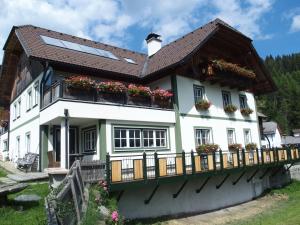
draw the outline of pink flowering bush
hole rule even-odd
[[[111,218],[113,222],[118,222],[119,218],[118,212],[117,211],[113,211],[111,215]]]
[[[90,90],[94,88],[95,88],[95,81],[94,81],[90,78],[86,76],[76,75],[77,76],[72,76],[66,79],[65,80],[66,83],[68,88],[72,88],[83,89]]]
[[[152,93],[149,87],[144,86],[140,86],[133,84],[129,84],[128,89],[128,93],[129,95],[134,97],[139,96],[150,97]]]
[[[155,100],[169,100],[173,95],[173,93],[171,91],[162,89],[160,88],[158,88],[153,91],[152,92],[153,97],[154,95]]]
[[[127,90],[126,86],[123,83],[114,81],[104,81],[106,82],[101,82],[97,84],[96,85],[96,89],[101,92],[116,93],[125,93]]]

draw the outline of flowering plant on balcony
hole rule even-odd
[[[242,145],[240,144],[229,144],[228,147],[229,151],[238,151],[242,149]]]
[[[208,110],[210,108],[211,104],[212,103],[207,100],[203,99],[204,100],[201,100],[195,103],[195,106],[197,110],[203,110],[201,111]]]
[[[255,143],[248,143],[245,147],[247,151],[253,150],[257,148],[257,144]]]
[[[227,104],[229,105],[224,106],[224,111],[227,113],[234,113],[237,109],[237,107],[236,106],[232,104]]]
[[[201,144],[203,145],[199,145],[196,149],[196,151],[199,153],[197,154],[206,153],[212,153],[218,150],[219,146],[220,145],[214,144]]]
[[[173,95],[173,93],[169,90],[165,90],[160,88],[156,88],[156,89],[152,91],[152,95],[154,96],[155,100],[161,101],[159,100],[165,101],[170,99]]]
[[[240,110],[242,115],[247,116],[248,116],[253,113],[253,110],[249,108],[243,108]]]
[[[68,88],[83,89],[90,90],[94,88],[95,86],[95,81],[94,81],[90,78],[86,76],[85,76],[75,75],[77,76],[72,76],[68,78],[65,79],[65,81],[67,85]]]
[[[140,86],[133,84],[129,84],[128,89],[128,93],[129,95],[134,97],[139,96],[146,97],[150,97],[152,93],[149,87],[144,86]]]
[[[123,83],[114,81],[105,81],[96,84],[96,88],[99,92],[116,93],[125,93],[127,90],[127,88]]]

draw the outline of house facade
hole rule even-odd
[[[0,97],[3,110],[10,113],[7,138],[1,136],[1,146],[5,146],[3,140],[9,140],[4,148],[8,154],[8,160],[15,161],[29,152],[39,153],[39,170],[51,167],[69,168],[76,159],[105,161],[108,154],[112,158],[123,160],[121,169],[124,170],[133,164],[125,161],[127,157],[137,157],[145,153],[150,156],[154,154],[179,154],[183,151],[188,152],[216,144],[218,149],[229,153],[232,147],[244,148],[250,145],[261,148],[260,130],[254,96],[276,90],[275,86],[253,46],[250,39],[220,20],[217,19],[163,47],[159,35],[151,33],[146,39],[148,46],[148,55],[29,25],[13,27],[4,47],[4,56],[0,80]],[[194,205],[190,211],[209,210],[248,200],[259,195],[268,185],[267,179],[248,186],[248,182],[235,186],[232,191],[242,188],[246,194],[207,207]],[[142,206],[139,212],[133,213],[127,202],[134,202],[135,192],[133,188],[120,204],[121,209],[129,218],[145,217],[149,208]],[[168,209],[153,205],[155,209],[150,216],[154,216],[168,214]],[[184,212],[179,205],[172,213]],[[183,205],[188,203],[188,199],[182,199]],[[226,191],[216,195],[221,198]],[[161,196],[170,189],[165,188]],[[114,88],[106,89],[110,84]]]
[[[262,140],[262,147],[269,148],[274,148],[281,147],[282,145],[282,140],[278,125],[277,124],[277,123],[273,121],[268,121],[270,122],[263,122],[263,128],[264,140]]]

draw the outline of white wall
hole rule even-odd
[[[266,135],[267,137],[267,138],[265,136],[265,140],[262,140],[262,145],[266,147],[274,148],[277,147],[281,147],[282,142],[280,133],[278,129],[276,129],[275,134]],[[267,139],[268,137],[268,140]]]
[[[4,160],[3,161],[5,160],[9,153],[8,151],[4,151],[4,141],[8,141],[8,132],[6,132],[1,135],[0,136],[0,160]],[[8,149],[8,146],[7,147]]]

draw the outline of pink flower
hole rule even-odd
[[[117,211],[113,211],[111,215],[112,221],[114,222],[116,222],[120,219],[118,218],[119,216]]]

